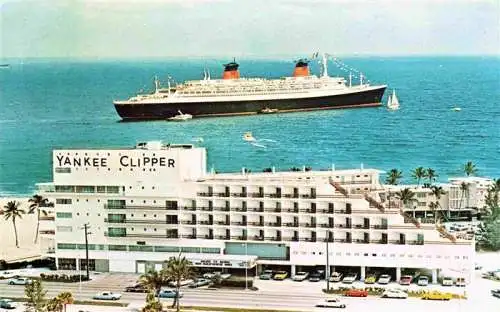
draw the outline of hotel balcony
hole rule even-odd
[[[247,240],[247,236],[243,235],[237,235],[233,236],[232,234],[231,239],[234,240]]]
[[[264,223],[263,222],[255,221],[250,221],[252,222],[248,222],[248,226],[255,226],[260,227],[264,226]]]
[[[255,241],[264,241],[264,237],[263,236],[255,235],[253,236],[252,237],[251,235],[250,240]]]
[[[264,240],[269,241],[281,241],[282,239],[282,237],[280,236],[266,236],[264,239]]]
[[[316,242],[317,240],[317,238],[313,237],[301,237],[300,236],[299,241],[310,242]]]
[[[297,208],[282,208],[282,212],[287,213],[299,213],[299,209]]]
[[[290,241],[297,242],[299,241],[299,237],[297,236],[284,236],[286,237],[282,237],[282,241]]]
[[[251,207],[253,208],[248,208],[248,211],[253,212],[264,212],[264,208],[256,207]]]
[[[264,211],[266,212],[277,213],[281,213],[282,211],[282,209],[280,208],[265,208]]]
[[[231,222],[231,225],[236,226],[246,226],[247,224],[247,222],[241,221],[235,221]]]
[[[134,238],[156,238],[175,239],[179,239],[179,235],[156,234],[128,234],[130,233],[118,234],[111,235],[107,232],[103,233],[106,237],[115,238],[121,238],[125,237]]]
[[[231,196],[234,197],[247,197],[247,193],[231,193]]]
[[[250,193],[250,197],[255,198],[264,198],[264,193]]]
[[[299,211],[304,213],[315,214],[317,210],[318,209],[310,208],[302,208],[304,209],[299,209]]]
[[[183,210],[190,211],[196,211],[197,209],[197,207],[185,206],[181,206],[182,211]]]
[[[378,224],[376,225],[372,225],[371,228],[376,229],[380,229],[384,230],[388,229],[388,225],[386,224]]]
[[[194,225],[192,226],[196,225],[196,221],[194,220],[181,220],[180,223],[184,225]]]
[[[230,236],[224,235],[215,235],[215,239],[224,240],[229,240],[231,239]]]
[[[369,225],[359,224],[353,224],[352,227],[354,229],[368,229],[370,228]]]
[[[239,207],[232,207],[229,209],[233,212],[247,212],[248,210],[247,208]]]
[[[265,226],[276,227],[281,227],[281,223],[279,222],[265,222]]]
[[[299,225],[299,223],[289,222],[284,222],[282,223],[284,227],[298,227]]]
[[[318,227],[323,228],[332,228],[334,227],[333,224],[325,223],[318,223]]]
[[[137,205],[112,205],[104,204],[104,208],[114,210],[114,209],[118,210],[127,209],[131,209],[152,210],[168,210],[172,211],[179,210],[178,207],[157,206],[145,205],[135,206]]]
[[[228,207],[213,207],[213,210],[216,211],[220,211],[229,212],[230,210],[230,208]]]
[[[214,195],[213,193],[207,192],[199,192],[198,191],[197,196],[202,197],[213,197]]]
[[[118,223],[139,224],[159,224],[172,225],[176,225],[179,223],[177,222],[168,222],[165,220],[160,220],[140,219],[117,219],[115,220],[106,218],[103,220],[107,223],[117,224]]]
[[[335,228],[347,229],[351,229],[352,227],[352,225],[350,224],[335,224]]]
[[[314,228],[316,227],[316,223],[300,223],[298,224],[302,227],[310,228]]]
[[[226,221],[215,221],[214,224],[217,225],[227,226],[231,224],[230,223]]]
[[[196,223],[199,225],[213,225],[213,221],[205,220],[201,220]]]

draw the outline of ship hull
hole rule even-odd
[[[266,108],[277,109],[279,113],[286,112],[309,111],[317,110],[368,107],[375,107],[381,105],[381,100],[386,88],[384,85],[379,88],[372,88],[351,93],[318,97],[287,99],[259,100],[252,100],[225,102],[200,102],[178,103],[145,103],[131,104],[115,103],[114,105],[117,112],[122,119],[127,121],[136,120],[166,119],[175,116],[180,111],[185,114],[190,114],[195,117],[227,116],[257,114]]]

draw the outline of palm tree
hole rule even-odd
[[[468,161],[464,166],[464,172],[466,175],[467,176],[472,176],[476,174],[477,173],[477,169],[475,164],[471,161]]]
[[[57,297],[58,299],[61,303],[65,312],[66,312],[66,305],[68,304],[72,304],[74,301],[74,299],[71,292],[61,292]]]
[[[48,300],[45,305],[46,310],[50,312],[59,312],[63,310],[63,304],[62,300],[58,297],[55,297]]]
[[[147,273],[140,276],[139,281],[139,282],[142,286],[155,294],[155,295],[158,294],[161,289],[162,286],[166,284],[168,280],[165,276],[164,272],[162,271],[158,271],[152,270]]]
[[[39,231],[40,218],[40,214],[47,216],[48,214],[46,210],[40,209],[43,207],[54,207],[53,203],[49,202],[48,199],[43,197],[39,195],[33,195],[33,197],[29,199],[30,204],[28,213],[33,214],[36,209],[37,213],[37,224],[35,236],[34,243],[37,243]]]
[[[403,203],[403,207],[406,208],[408,208],[408,204],[416,200],[415,197],[415,193],[408,188],[405,188],[395,194],[396,197]],[[415,217],[415,209],[413,209],[413,217]]]
[[[16,224],[16,218],[22,218],[22,214],[25,214],[25,211],[19,208],[20,203],[16,201],[9,201],[4,207],[3,213],[5,220],[11,219],[13,224],[15,236],[15,239],[16,247],[19,248],[19,244],[18,239]]]
[[[431,168],[427,168],[426,171],[425,177],[427,177],[429,181],[429,185],[430,183],[432,186],[433,181],[435,181],[438,176],[435,170]]]
[[[402,177],[402,172],[397,169],[391,169],[388,173],[386,177],[386,183],[390,185],[397,185]]]
[[[179,253],[179,257],[171,257],[167,262],[167,266],[164,272],[165,276],[170,280],[175,281],[176,295],[172,307],[176,307],[176,311],[179,312],[180,310],[180,300],[179,296],[181,284],[180,286],[181,280],[182,280],[191,278],[194,274],[193,270],[191,266],[191,262],[184,257],[183,258]]]
[[[445,195],[446,193],[442,187],[440,186],[435,186],[435,185],[431,187],[431,193],[439,202],[439,200],[441,197],[441,195]]]
[[[412,173],[412,177],[417,180],[417,185],[419,185],[421,180],[421,179],[426,177],[426,170],[422,167],[418,167],[414,169]]]
[[[438,215],[437,215],[440,205],[438,201],[434,202],[430,202],[428,207],[433,211],[434,219],[434,224],[437,224],[438,219]]]

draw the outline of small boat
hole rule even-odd
[[[177,115],[173,117],[168,118],[168,120],[173,121],[185,121],[191,119],[192,119],[192,115],[188,114],[183,114],[179,109],[178,111],[178,115]]]
[[[278,111],[278,109],[271,109],[267,107],[263,109],[262,108],[261,113],[266,114],[277,113]]]
[[[452,109],[452,110],[457,112],[462,110],[461,109],[460,107],[455,107],[453,108]]]
[[[251,142],[255,142],[256,140],[253,136],[251,132],[245,132],[243,136],[243,140],[246,141]]]
[[[389,95],[388,101],[387,104],[387,108],[391,110],[398,110],[400,106],[399,101],[397,97],[394,88],[393,91],[392,95]]]
[[[10,64],[0,64],[0,68],[9,68],[10,66]]]

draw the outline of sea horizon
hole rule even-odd
[[[500,134],[498,130],[500,57],[494,56],[418,56],[382,57],[345,57],[340,60],[364,73],[372,84],[387,84],[388,88],[383,99],[385,105],[388,93],[395,89],[401,102],[401,110],[390,113],[385,107],[308,112],[253,116],[200,118],[184,123],[170,123],[163,121],[121,122],[112,104],[113,99],[124,99],[134,95],[141,89],[152,90],[152,78],[158,74],[163,81],[167,74],[180,81],[203,78],[203,68],[209,67],[213,78],[220,77],[222,65],[229,58],[180,60],[169,58],[142,60],[129,58],[113,60],[104,59],[89,62],[66,59],[62,61],[29,61],[0,70],[0,134],[0,196],[28,196],[35,192],[35,183],[52,181],[51,149],[84,147],[91,148],[132,147],[139,141],[160,140],[175,143],[193,143],[207,148],[208,158],[207,169],[213,167],[220,172],[239,172],[245,167],[257,172],[270,166],[282,171],[294,167],[310,166],[316,170],[334,167],[342,169],[365,167],[387,171],[395,167],[403,171],[403,183],[412,182],[409,171],[417,166],[432,167],[438,172],[440,183],[452,176],[459,176],[464,163],[471,160],[478,165],[478,176],[495,178],[500,176]],[[290,75],[293,69],[293,59],[237,59],[242,76],[275,78]],[[262,149],[250,145],[241,138],[245,131],[251,131],[257,139],[269,140]],[[342,75],[347,78],[348,73],[337,70],[330,62],[329,75]],[[320,66],[313,61],[310,69],[317,75]],[[203,136],[204,144],[198,144],[192,140]],[[455,107],[461,107],[461,112],[451,111]]]

